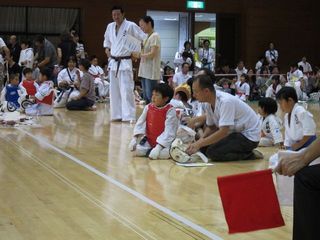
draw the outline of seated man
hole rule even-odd
[[[207,127],[202,137],[197,141],[189,146],[187,150],[187,154],[193,154],[200,149],[205,153],[207,157],[214,161],[230,161],[263,158],[262,154],[254,149],[258,146],[260,138],[260,133],[261,129],[258,116],[249,106],[236,97],[221,91],[216,91],[209,76],[201,75],[196,77],[193,83],[193,94],[199,102],[203,102],[206,114],[206,123]]]

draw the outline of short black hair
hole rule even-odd
[[[210,45],[210,41],[208,39],[204,39],[206,40],[203,40],[203,44],[205,44],[207,41]]]
[[[88,71],[91,66],[91,64],[89,60],[87,59],[81,59],[79,63],[79,65],[81,65]]]
[[[120,11],[123,15],[124,11],[124,9],[120,6],[116,5],[112,7],[111,12],[115,10],[120,10]]]
[[[163,83],[159,83],[161,84],[158,84],[151,90],[156,92],[159,93],[160,93],[163,98],[168,97],[168,99],[167,103],[169,103],[173,97],[174,93],[173,89],[167,84]]]
[[[187,66],[190,67],[189,63],[185,62],[182,64],[182,69],[185,65],[189,65]]]
[[[30,68],[24,68],[23,70],[23,74],[26,75],[28,73],[32,73],[32,69]]]
[[[202,71],[205,73],[203,74],[199,74],[201,75],[205,75],[209,76],[212,82],[212,84],[215,84],[216,80],[216,78],[214,72],[207,68],[200,68],[198,72],[198,73]]]
[[[91,61],[96,58],[98,59],[99,58],[95,55],[90,56],[90,59],[89,60]]]
[[[195,82],[199,82],[198,83],[201,89],[203,89],[207,88],[213,93],[215,93],[215,89],[212,83],[212,78],[211,80],[210,76],[206,75],[199,75],[194,78],[193,85]]]
[[[240,77],[244,77],[246,83],[247,82],[249,81],[249,76],[247,74],[243,73],[243,75],[242,73]]]
[[[298,102],[298,99],[296,91],[293,87],[285,86],[283,87],[282,87],[276,95],[276,99],[279,100],[285,99],[287,102],[289,99],[290,98],[294,100],[294,102]]]
[[[16,78],[19,78],[19,73],[13,73],[9,75],[9,82],[10,82]]]
[[[37,35],[34,40],[35,42],[44,43],[45,39],[43,35]]]
[[[270,114],[274,114],[276,113],[278,109],[277,102],[273,99],[269,97],[265,97],[267,98],[261,98],[258,103],[258,105],[265,113],[269,115]]]
[[[181,99],[182,102],[187,102],[188,100],[187,94],[185,92],[181,91],[177,91],[176,94],[177,95],[179,95]]]
[[[25,39],[23,39],[20,44],[24,44],[28,46],[31,46],[31,42],[29,40]]]
[[[75,56],[69,56],[67,60],[67,63],[71,61],[75,63],[77,63],[77,60]]]
[[[191,47],[191,42],[189,41],[185,41],[184,46],[185,49],[186,47],[186,46],[188,43]]]
[[[40,71],[41,75],[42,75],[46,76],[48,80],[51,78],[53,70],[49,68],[45,67],[43,68],[41,68]]]
[[[147,23],[151,23],[152,28],[154,28],[154,19],[153,21],[152,17],[148,16],[145,16],[140,19],[142,20],[146,23],[149,24]]]

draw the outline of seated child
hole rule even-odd
[[[167,159],[170,157],[169,152],[170,146],[175,138],[179,123],[176,113],[175,108],[169,103],[173,96],[173,90],[166,84],[162,83],[157,85],[153,90],[152,95],[152,102],[145,107],[135,126],[133,137],[129,145],[129,149],[132,151],[136,151],[136,156],[149,156],[150,159]]]
[[[193,116],[192,107],[189,103],[188,101],[189,101],[191,93],[190,86],[186,83],[184,83],[175,88],[174,94],[174,98],[170,101],[170,104],[176,108],[177,115],[181,116],[178,118],[181,118],[185,116]]]
[[[59,108],[66,107],[67,102],[68,102],[75,98],[79,95],[79,91],[77,87],[77,83],[79,82],[79,78],[78,75],[81,75],[80,70],[76,67],[77,61],[75,57],[71,55],[68,60],[68,67],[60,71],[57,77],[58,86],[60,90],[60,92],[55,100],[54,105],[55,108]]]
[[[280,83],[280,78],[277,74],[277,76],[273,76],[272,79],[272,84],[267,88],[265,97],[270,98],[268,97],[275,99],[278,92],[282,87]]]
[[[31,100],[35,101],[35,104],[25,109],[26,114],[29,115],[53,115],[53,107],[54,89],[53,87],[54,83],[50,80],[49,79],[51,75],[51,70],[47,68],[40,69],[39,83],[39,87],[36,92],[35,96],[30,98]]]
[[[240,77],[240,81],[238,81],[235,83],[236,89],[236,96],[243,101],[247,101],[249,97],[250,93],[250,87],[248,83],[247,83],[249,79],[247,74],[242,74]]]
[[[109,92],[109,82],[104,79],[105,76],[104,73],[103,69],[98,65],[98,59],[96,56],[92,56],[91,59],[91,67],[89,68],[89,72],[94,78],[94,82],[97,88],[97,92],[98,92],[97,96],[99,96],[99,100],[103,102],[106,98]]]
[[[276,97],[279,102],[281,109],[285,114],[284,120],[285,132],[285,136],[284,147],[290,150],[297,151],[310,145],[316,138],[316,125],[313,119],[313,115],[304,108],[298,104],[298,97],[295,89],[292,87],[285,86],[277,93]]]
[[[32,69],[30,68],[26,68],[23,70],[23,74],[25,78],[20,84],[20,86],[24,87],[28,96],[33,97],[34,97],[37,91],[37,89],[39,86],[37,82],[32,78]]]
[[[20,105],[23,99],[25,98],[26,94],[26,90],[21,86],[19,86],[19,74],[10,74],[9,79],[9,84],[6,85],[3,89],[1,93],[1,103],[4,109],[3,110],[15,111],[20,109]]]
[[[263,118],[263,120],[261,130],[261,138],[259,144],[259,146],[264,147],[268,147],[276,145],[280,147],[281,146],[283,145],[283,139],[281,131],[280,132],[281,126],[281,120],[275,115],[278,109],[277,104],[275,100],[271,98],[263,98],[259,100],[258,105],[258,112]]]

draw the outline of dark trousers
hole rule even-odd
[[[293,235],[293,240],[315,240],[320,239],[320,164],[317,165],[309,166],[302,169],[295,174],[294,185],[294,212]]]
[[[66,108],[69,110],[86,110],[90,107],[94,105],[94,101],[90,100],[87,98],[82,98],[78,100],[73,100],[69,102],[66,104]]]
[[[232,133],[217,143],[209,146],[206,148],[201,150],[205,155],[213,161],[218,161],[223,162],[228,161],[247,160],[251,160],[255,159],[254,155],[252,151],[254,149],[258,146],[259,142],[254,142],[248,139],[240,133]]]

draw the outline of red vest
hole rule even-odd
[[[36,88],[34,84],[34,80],[25,80],[22,82],[22,86],[26,89],[28,95],[34,96],[36,93]]]
[[[52,89],[49,95],[43,98],[43,100],[41,100],[37,99],[37,103],[42,103],[50,105],[54,104],[53,103],[54,93],[53,89]],[[51,84],[49,83],[43,82],[45,83],[41,83],[44,84]]]
[[[165,123],[166,117],[168,110],[172,108],[172,105],[168,104],[164,107],[163,108],[159,108],[152,104],[148,104],[148,108],[146,120],[146,136],[148,141],[152,148],[156,146],[157,144],[156,140],[158,136],[162,134],[165,128]]]

